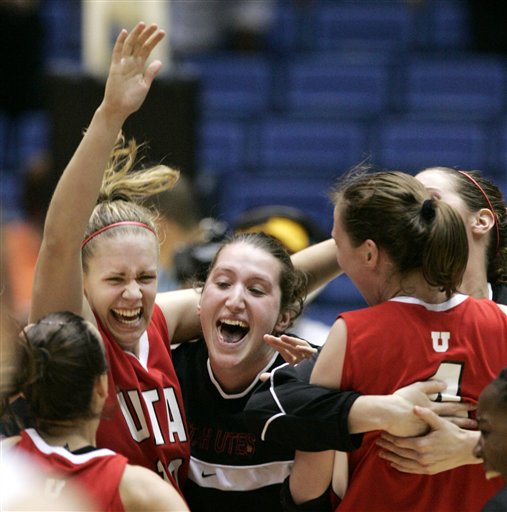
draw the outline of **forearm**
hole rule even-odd
[[[56,188],[47,212],[42,242],[35,271],[30,317],[31,321],[35,321],[48,312],[63,309],[81,314],[83,306],[83,292],[81,258],[81,245],[86,227],[98,196],[104,171],[121,126],[121,120],[107,114],[101,106],[96,112],[78,148],[62,175]]]
[[[427,432],[428,428],[427,424],[413,413],[413,404],[400,396],[394,394],[392,395],[372,395],[359,397],[354,403],[350,411],[348,427],[351,434],[363,433],[376,430],[380,430],[388,432],[394,435],[405,437],[410,436],[417,436]]]
[[[292,261],[296,268],[306,273],[309,279],[308,286],[308,291],[311,292],[324,285],[342,273],[336,258],[336,248],[334,240],[330,239],[325,241],[311,246],[292,255]]]
[[[316,453],[296,451],[294,466],[291,471],[289,482],[290,493],[295,504],[297,505],[317,499],[326,493],[331,483],[334,458],[334,451],[327,451]]]
[[[308,380],[311,369],[306,370],[307,360],[295,367],[285,366],[272,372],[270,379],[257,389],[249,400],[245,408],[245,415],[251,429],[263,439],[276,442],[290,447],[310,451],[333,450],[348,451],[353,450],[360,445],[362,437],[349,435],[347,421],[349,411],[360,395],[353,391],[339,391],[309,384],[300,380],[300,375]]]
[[[348,426],[350,433],[363,433],[375,430],[387,430],[393,419],[394,411],[396,408],[392,397],[389,395],[384,396],[380,395],[365,395],[358,398],[354,403],[351,408],[348,419]]]

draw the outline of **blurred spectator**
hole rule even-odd
[[[276,2],[272,0],[237,0],[233,1],[213,0],[186,0],[171,2],[171,28],[169,35],[173,52],[176,56],[213,50],[257,51],[263,49],[264,39],[273,21]]]
[[[139,19],[149,23],[155,22],[168,33],[168,37],[165,43],[158,46],[153,53],[153,57],[163,62],[165,71],[170,69],[171,55],[183,56],[195,53],[217,50],[257,51],[263,49],[264,39],[274,19],[275,0],[237,0],[233,1],[215,0],[161,0],[157,1],[135,0],[122,1],[114,0],[102,0],[98,1],[82,0],[82,59],[85,70],[94,76],[101,77],[106,75],[109,67],[109,57],[113,42],[112,34],[116,34],[120,28],[133,26]]]
[[[182,282],[177,276],[174,264],[174,256],[180,247],[196,243],[203,240],[203,228],[200,224],[201,215],[197,199],[192,188],[192,183],[182,174],[173,189],[162,192],[146,199],[144,204],[151,209],[158,212],[157,227],[160,240],[160,250],[158,278],[158,291],[162,292],[182,288]]]
[[[41,155],[30,163],[29,167],[22,175],[21,205],[22,209],[22,216],[3,224],[3,249],[5,280],[4,285],[10,290],[11,298],[11,313],[22,324],[27,321],[31,297],[33,276],[38,253],[41,242],[45,215],[54,186],[54,180],[50,161],[47,156]]]
[[[100,78],[106,76],[109,68],[111,52],[116,35],[122,27],[129,29],[141,20],[148,24],[157,23],[159,27],[169,33],[170,23],[170,1],[166,0],[160,1],[132,0],[127,1],[109,0],[92,1],[88,0],[82,0],[82,59],[85,70],[92,75]],[[151,54],[152,58],[160,60],[164,65],[164,69],[168,70],[170,66],[170,51],[167,40],[156,46]]]

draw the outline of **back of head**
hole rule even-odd
[[[162,219],[168,219],[173,221],[184,229],[189,230],[196,229],[201,218],[200,210],[190,180],[183,175],[180,175],[178,181],[171,189],[167,189],[155,194],[151,195],[144,200],[143,204],[153,211],[157,212]]]
[[[487,273],[489,283],[507,284],[507,203],[500,189],[477,170],[458,170],[447,167],[426,168],[422,171],[437,171],[447,174],[452,179],[456,194],[461,198],[470,212],[475,213],[484,208],[492,210],[495,217],[496,224],[490,232],[487,253],[488,266]]]
[[[465,227],[459,214],[449,205],[433,198],[425,187],[412,176],[398,171],[376,171],[370,166],[361,165],[353,169],[342,177],[330,194],[339,214],[343,227],[356,246],[369,239],[386,252],[398,271],[402,276],[414,271],[420,271],[428,283],[446,292],[448,296],[457,289],[462,280],[468,258],[468,245]]]
[[[59,422],[93,417],[90,407],[92,392],[96,378],[108,371],[103,347],[97,331],[92,329],[91,324],[79,316],[69,312],[58,312],[49,314],[24,330],[21,341],[22,353],[21,357],[19,387],[29,403],[31,413],[37,426],[45,431],[49,431],[52,425]]]

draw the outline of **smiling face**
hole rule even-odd
[[[88,261],[87,270],[84,275],[84,284],[85,294],[91,307],[118,343],[125,349],[136,353],[140,337],[148,326],[153,309],[156,294],[158,253],[156,237],[147,231],[146,233],[129,233],[96,240],[93,254]]]
[[[236,242],[226,246],[220,253],[207,279],[201,296],[199,313],[204,336],[208,349],[211,365],[215,374],[223,386],[224,380],[220,376],[228,374],[227,380],[230,388],[231,379],[238,383],[232,387],[242,388],[243,383],[247,385],[268,362],[275,351],[263,341],[263,335],[284,329],[288,321],[288,313],[280,314],[281,289],[279,284],[281,268],[280,262],[273,256],[264,250],[244,242]]]
[[[491,383],[484,389],[479,398],[477,414],[478,424],[481,435],[477,445],[474,450],[474,455],[479,458],[483,458],[483,463],[487,478],[491,478],[500,474],[507,479],[507,404],[503,402],[498,388],[495,383]]]

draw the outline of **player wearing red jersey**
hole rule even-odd
[[[70,498],[76,492],[85,498],[75,503],[81,510],[113,511],[156,510],[189,510],[175,488],[144,467],[129,464],[126,457],[110,450],[96,448],[96,434],[108,390],[107,362],[100,335],[95,327],[80,317],[70,312],[58,312],[47,315],[24,331],[24,338],[21,343],[22,352],[18,364],[18,387],[27,399],[36,427],[21,431],[21,439],[7,438],[1,446],[10,451],[9,463],[15,465],[17,460],[30,460],[45,483],[41,506],[54,502],[55,510],[68,503],[74,503]]]
[[[336,321],[312,373],[312,383],[343,389],[352,388],[364,393],[388,393],[409,382],[434,376],[448,382],[446,398],[476,400],[481,389],[507,360],[507,356],[497,342],[507,337],[507,319],[497,304],[456,294],[467,263],[468,247],[465,228],[462,220],[454,209],[435,198],[413,177],[397,172],[366,173],[356,172],[345,176],[333,194],[335,206],[333,233],[339,265],[352,279],[372,308],[343,314]],[[400,475],[378,458],[373,440],[376,434],[369,434],[358,452],[349,456],[350,470],[340,475],[342,455],[336,458],[333,477],[334,452],[310,453],[298,452],[289,485],[295,502],[300,504],[324,494],[332,478],[334,489],[344,494],[340,510],[455,510],[463,505],[464,496],[469,510],[478,510],[494,492],[473,468],[461,468],[444,473],[441,479],[425,476]],[[452,383],[462,385],[453,389]]]

